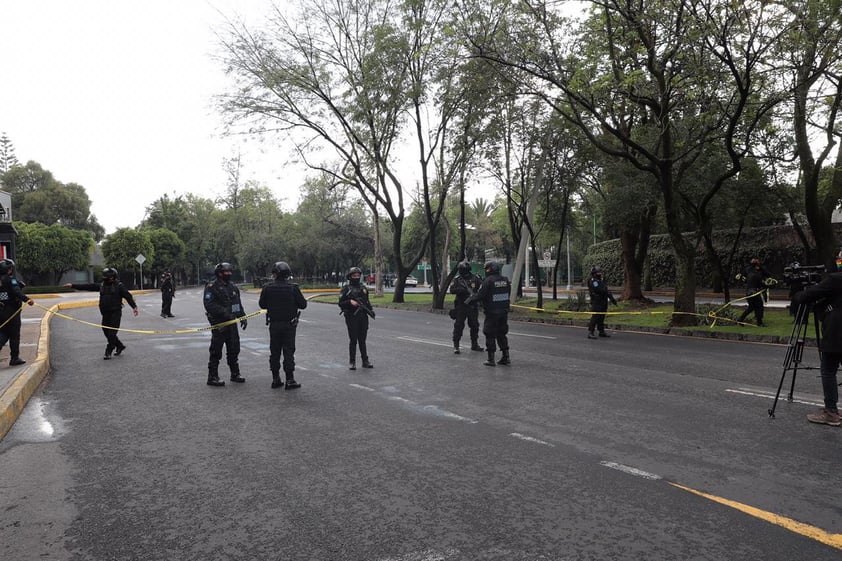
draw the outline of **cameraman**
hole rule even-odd
[[[750,313],[754,312],[758,326],[766,326],[763,322],[764,308],[764,292],[767,281],[772,275],[762,265],[757,257],[751,259],[750,264],[746,267],[743,277],[746,283],[746,291],[748,307],[741,315],[738,321],[742,323]]]
[[[822,334],[819,347],[821,360],[820,365],[821,377],[825,407],[816,412],[806,415],[809,422],[834,426],[842,424],[837,406],[838,398],[837,372],[842,359],[842,272],[836,272],[829,275],[823,280],[817,284],[809,287],[795,295],[794,302],[798,304],[806,304],[821,301],[821,306],[826,306],[822,324]]]

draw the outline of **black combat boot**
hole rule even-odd
[[[240,374],[238,363],[234,365],[229,365],[231,370],[230,375],[230,381],[238,383],[244,383],[245,379]]]
[[[504,349],[503,351],[502,349],[502,355],[501,359],[497,362],[497,364],[504,365],[509,365],[511,364],[509,355],[509,351],[508,349]]]
[[[351,356],[350,358],[349,365],[349,370],[356,370],[356,367],[355,356]]]
[[[488,349],[487,354],[488,358],[487,359],[483,364],[487,366],[491,366],[492,367],[496,366],[495,359],[495,352]]]
[[[301,387],[301,384],[297,382],[294,378],[293,372],[288,372],[285,376],[286,380],[285,389],[288,390],[296,389]]]
[[[369,361],[368,357],[362,359],[362,367],[370,369],[373,368],[373,364]]]
[[[455,354],[460,354],[459,340],[453,340],[454,355]]]
[[[217,369],[209,368],[207,383],[207,385],[212,386],[220,387],[225,385],[224,381],[219,380],[218,373]]]
[[[473,340],[471,346],[471,350],[474,351],[478,351],[480,352],[486,350],[481,346],[479,345],[477,340]]]
[[[284,387],[284,383],[280,380],[279,372],[273,371],[272,374],[272,379],[271,388],[274,389]]]

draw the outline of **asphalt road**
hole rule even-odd
[[[379,310],[368,336],[374,370],[347,371],[347,336],[337,306],[312,303],[302,315],[297,352],[299,391],[270,390],[268,335],[260,316],[242,334],[241,367],[247,383],[214,389],[205,385],[209,334],[121,334],[128,348],[122,357],[103,362],[104,337],[98,328],[54,317],[50,343],[53,372],[0,447],[0,558],[11,560],[371,560],[375,561],[528,560],[838,560],[842,554],[842,512],[838,500],[842,469],[842,429],[808,424],[803,416],[820,403],[820,384],[814,372],[800,374],[794,403],[780,402],[775,420],[766,415],[780,376],[785,347],[621,332],[606,340],[587,341],[585,329],[533,324],[511,325],[512,367],[483,367],[484,353],[451,354],[451,322],[445,315]],[[123,327],[144,330],[185,329],[205,326],[198,290],[179,292],[170,321],[159,318],[160,298],[140,296],[141,316],[124,315]],[[95,308],[70,311],[75,318],[97,323],[100,315]],[[256,311],[256,294],[246,296],[246,311]]]

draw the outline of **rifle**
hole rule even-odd
[[[361,300],[357,299],[359,305],[355,311],[353,315],[356,315],[360,310],[364,311],[367,315],[373,319],[375,319],[375,313],[372,308]]]

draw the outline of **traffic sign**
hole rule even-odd
[[[544,268],[551,268],[555,267],[556,263],[557,260],[553,259],[541,259],[539,260],[538,261],[538,266]]]

